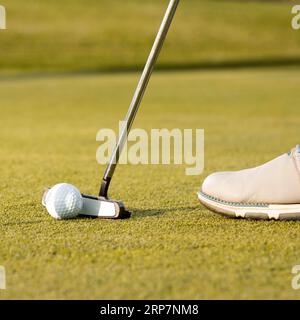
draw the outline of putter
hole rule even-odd
[[[100,188],[99,196],[91,196],[82,194],[83,200],[83,207],[79,215],[94,217],[116,219],[122,219],[129,218],[132,214],[126,210],[124,204],[120,201],[112,200],[108,198],[108,190],[121,154],[123,148],[141,102],[145,92],[160,52],[162,48],[180,0],[170,0],[170,2],[157,35],[153,46],[145,66],[128,111],[124,121],[124,125],[121,130],[118,140],[103,177]],[[44,193],[42,202],[45,207],[46,197],[49,189],[46,189]]]

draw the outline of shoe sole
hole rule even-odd
[[[228,202],[209,196],[202,192],[198,192],[198,198],[201,203],[210,210],[215,212],[226,216],[232,218],[241,218],[259,220],[300,220],[300,204],[289,204],[279,205],[275,204],[243,203]]]

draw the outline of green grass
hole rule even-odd
[[[6,6],[8,29],[0,32],[0,70],[105,70],[136,69],[143,65],[150,48],[168,2],[168,0],[55,0],[25,0],[2,0],[1,4]],[[194,0],[180,2],[181,3],[159,64],[161,68],[191,67],[217,65],[223,65],[227,63],[243,64],[292,62],[299,64],[300,48],[299,32],[291,29],[291,9],[294,1],[283,2]]]
[[[0,95],[1,99],[0,154],[0,264],[7,268],[7,291],[0,291],[0,299],[64,299],[151,298],[155,299],[218,298],[299,298],[300,293],[291,289],[291,267],[300,262],[300,224],[296,222],[259,222],[227,219],[205,210],[197,201],[196,192],[207,174],[217,170],[236,169],[257,165],[287,151],[299,141],[300,132],[299,89],[300,84],[299,68],[198,72],[175,72],[155,74],[135,125],[148,130],[152,128],[204,128],[206,136],[205,171],[202,176],[185,176],[183,166],[119,166],[110,193],[115,199],[122,199],[133,212],[133,218],[125,221],[79,219],[71,221],[56,221],[47,214],[39,202],[43,186],[63,181],[71,182],[87,193],[95,194],[104,168],[96,163],[95,155],[98,144],[95,140],[96,132],[103,127],[115,128],[126,110],[139,74],[131,74],[23,77],[1,78]]]

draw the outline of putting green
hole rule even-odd
[[[7,7],[7,29],[0,34],[0,68],[10,70],[92,70],[121,70],[136,69],[143,66],[169,0],[53,0],[26,0],[25,5],[23,0],[1,0],[1,4]],[[159,60],[159,67],[170,68],[192,68],[200,66],[291,63],[300,64],[299,56],[300,50],[299,32],[292,29],[291,24],[292,16],[291,11],[294,1],[238,1],[190,0],[181,2],[166,43]]]
[[[185,166],[119,166],[110,193],[115,199],[122,199],[133,212],[133,218],[125,221],[81,219],[69,221],[55,221],[41,208],[40,199],[43,187],[64,181],[73,183],[86,193],[96,194],[104,168],[96,163],[95,156],[99,143],[94,139],[99,128],[117,128],[117,122],[124,116],[139,75],[135,73],[92,75],[13,76],[0,78],[1,115],[0,190],[0,264],[7,269],[7,290],[0,290],[0,298],[43,299],[99,299],[118,298],[135,299],[140,298],[167,299],[206,298],[299,298],[300,292],[291,288],[291,268],[300,261],[300,222],[259,222],[228,219],[209,212],[198,203],[196,193],[205,176],[216,170],[238,169],[257,165],[287,151],[299,142],[300,131],[299,92],[300,82],[299,69],[278,68],[228,71],[155,73],[134,127],[142,128],[205,128],[205,173],[200,176],[185,176]]]

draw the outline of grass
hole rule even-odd
[[[104,168],[96,163],[95,156],[98,144],[95,140],[97,131],[102,127],[117,128],[117,122],[125,113],[138,77],[136,73],[97,75],[0,77],[1,116],[0,189],[0,264],[7,268],[7,290],[0,292],[0,299],[114,299],[118,298],[131,299],[203,299],[236,298],[299,299],[299,292],[291,288],[291,267],[300,262],[300,224],[296,222],[259,222],[227,219],[205,210],[197,201],[196,192],[207,174],[218,170],[237,169],[257,165],[287,151],[299,141],[300,128],[299,93],[300,80],[298,68],[231,70],[203,72],[161,72],[155,74],[135,125],[148,130],[152,128],[205,128],[205,173],[201,176],[185,176],[185,166],[119,166],[110,194],[117,199],[122,199],[133,212],[133,218],[125,221],[79,219],[70,221],[54,221],[39,204],[43,186],[63,181],[71,182],[87,193],[95,194]]]
[[[159,0],[88,0],[27,0],[25,5],[22,0],[2,0],[1,4],[6,6],[8,29],[0,32],[0,70],[63,71],[70,70],[124,70],[141,68],[148,53],[168,2]],[[180,2],[181,3],[159,63],[159,68],[190,68],[208,66],[255,64],[274,63],[288,63],[299,64],[300,46],[299,31],[292,30],[291,23],[292,16],[291,11],[294,1],[285,2],[193,0]]]

